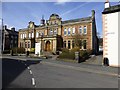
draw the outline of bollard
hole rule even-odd
[[[80,63],[80,52],[75,52],[75,60],[79,61],[77,62]]]
[[[10,53],[12,57],[13,55],[13,50],[10,50]]]
[[[27,51],[26,54],[26,56],[29,56],[29,51]]]
[[[103,62],[105,66],[109,66],[109,62],[108,58],[104,58]]]

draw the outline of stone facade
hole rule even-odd
[[[14,27],[10,29],[8,29],[6,25],[4,27],[3,25],[2,36],[2,49],[3,51],[12,49],[13,48],[18,47],[18,32],[14,30],[16,29]]]
[[[18,46],[21,47],[25,47],[27,52],[28,49],[30,52],[30,48],[35,48],[35,43],[41,42],[41,51],[48,51],[55,52],[61,50],[61,48],[66,48],[70,49],[74,48],[75,44],[74,40],[75,36],[75,35],[79,35],[81,41],[85,41],[85,46],[83,46],[82,45],[81,50],[93,50],[95,54],[96,53],[98,49],[97,48],[97,39],[98,41],[96,34],[95,14],[95,12],[96,11],[92,10],[92,15],[90,17],[75,19],[63,21],[62,22],[62,18],[58,17],[60,16],[56,14],[52,14],[49,19],[45,21],[42,17],[41,22],[40,26],[39,24],[38,26],[33,23],[35,22],[30,21],[28,27],[24,29],[20,29],[19,32],[19,39]]]

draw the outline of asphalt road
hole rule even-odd
[[[63,62],[58,63],[54,63],[57,61],[43,60],[39,63],[34,63],[32,60],[28,61],[18,60],[5,58],[2,60],[3,72],[2,74],[3,78],[3,87],[8,88],[118,88],[118,77],[116,76],[107,75],[94,73],[82,70],[81,71],[78,67],[70,66],[71,65]],[[92,68],[94,67],[93,65]],[[97,66],[96,67],[97,69]]]
[[[33,71],[35,79],[36,79],[36,87],[39,88],[118,88],[118,77],[111,76],[107,75],[96,74],[94,73],[86,72],[78,70],[75,70],[72,68],[61,67],[56,65],[48,64],[43,61],[41,63],[34,65],[32,65],[30,66],[32,71]]]
[[[3,58],[2,61],[2,88],[34,88],[34,85],[32,85],[32,79],[33,77],[30,73],[28,67],[29,66],[25,64],[26,62],[18,60],[13,59]]]

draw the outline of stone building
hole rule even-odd
[[[18,47],[18,32],[14,30],[16,29],[14,27],[10,29],[8,29],[6,25],[4,27],[3,25],[2,36],[2,49],[3,51],[12,49],[13,48]]]
[[[35,23],[31,21],[29,23],[28,27],[23,29],[20,29],[19,32],[19,37],[18,46],[20,47],[24,47],[25,49],[30,51],[30,48],[35,48],[35,43],[41,43],[41,51],[55,52],[59,50],[61,50],[61,48],[66,48],[70,49],[74,48],[75,44],[74,39],[76,37],[74,37],[77,33],[81,38],[79,39],[85,43],[83,47],[82,45],[80,48],[82,50],[93,50],[93,51],[95,54],[98,50],[98,39],[96,33],[97,32],[96,29],[95,15],[95,11],[93,9],[92,11],[92,15],[89,17],[74,19],[63,21],[62,22],[62,18],[58,15],[56,14],[52,14],[49,19],[50,20],[44,20],[44,18],[42,17],[40,25],[35,25]]]

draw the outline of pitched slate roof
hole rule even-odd
[[[110,13],[119,12],[120,10],[120,4],[118,5],[110,6],[109,8],[105,8],[103,12],[102,13],[102,14],[106,14]]]
[[[82,18],[74,19],[63,21],[62,20],[62,24],[73,23],[77,22],[90,21],[92,20],[92,17],[85,17],[87,18]]]
[[[18,35],[18,32],[17,31],[13,31],[8,29],[5,30],[11,35]]]

